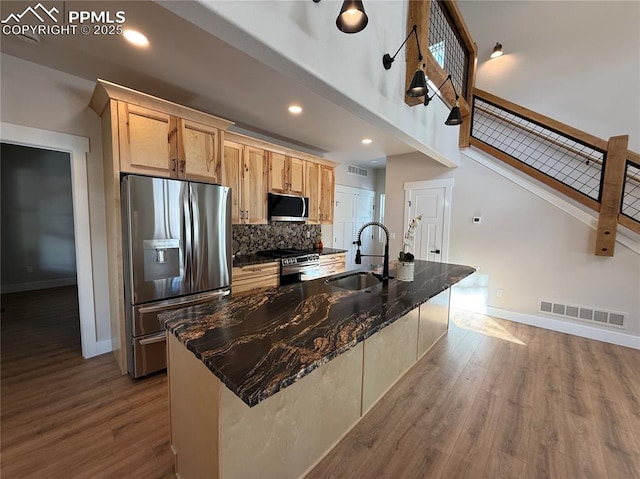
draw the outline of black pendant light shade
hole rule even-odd
[[[427,94],[427,87],[426,78],[423,70],[419,68],[415,73],[411,82],[410,86],[406,93],[410,97],[418,97],[423,96]]]
[[[365,12],[363,4],[361,0],[344,0],[340,13],[336,20],[336,25],[339,30],[345,33],[356,33],[361,31],[368,25],[368,18]]]
[[[463,121],[461,111],[457,101],[456,105],[452,108],[448,117],[445,122],[445,125],[450,126],[460,125]]]

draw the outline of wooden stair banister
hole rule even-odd
[[[472,106],[485,115],[495,116],[496,121],[521,130],[545,142],[559,146],[577,156],[584,158],[586,162],[593,162],[604,166],[602,183],[600,189],[600,201],[596,200],[575,190],[562,182],[478,139],[471,137],[470,144],[514,167],[599,213],[599,217],[596,238],[595,254],[599,256],[613,256],[618,223],[640,234],[640,222],[621,213],[625,181],[639,183],[640,179],[637,174],[627,171],[627,161],[640,168],[640,154],[628,149],[628,135],[614,136],[607,141],[482,90],[474,88],[474,95],[483,101],[568,138],[606,155],[604,161],[555,140],[479,106]]]

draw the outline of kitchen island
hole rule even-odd
[[[169,332],[169,375],[172,445],[176,458],[176,472],[182,479],[263,477],[298,478],[315,464],[415,362],[447,330],[450,287],[476,270],[467,266],[416,261],[414,282],[391,280],[387,284],[375,283],[364,291],[339,288],[330,278],[295,284],[250,295],[165,313],[162,317]]]

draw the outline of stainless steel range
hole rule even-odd
[[[277,259],[280,259],[281,268],[280,269],[280,284],[283,285],[305,281],[317,278],[319,274],[319,259],[320,255],[312,250],[284,249],[277,249],[257,252],[257,254]]]

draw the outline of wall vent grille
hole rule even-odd
[[[359,167],[352,165],[348,165],[348,173],[351,174],[359,176],[366,177],[368,176],[368,170],[364,168]]]
[[[540,301],[540,311],[546,313],[596,323],[609,325],[614,327],[626,329],[626,320],[627,314],[619,312],[605,310],[597,308],[572,305],[568,305],[547,301]]]

